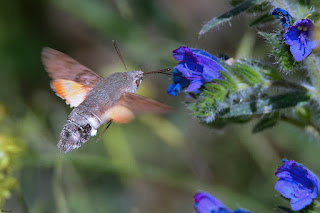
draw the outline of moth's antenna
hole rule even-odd
[[[112,122],[113,121],[109,121],[107,126],[99,137],[96,141],[96,143],[100,140],[105,133],[107,129],[108,129]]]
[[[128,72],[126,65],[123,59],[119,49],[116,42],[113,40],[112,41],[117,53],[121,60],[124,66],[126,71]]]
[[[169,71],[172,69],[168,68],[166,69],[164,69],[155,71],[145,72],[144,75],[147,74],[152,74],[159,73],[166,74],[168,73],[164,73]]]

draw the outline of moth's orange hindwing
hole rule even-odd
[[[116,123],[127,123],[134,119],[134,114],[131,110],[126,107],[122,105],[117,104],[109,109],[103,114],[102,118],[104,121],[111,120]]]
[[[89,93],[92,89],[91,87],[85,86],[78,83],[74,81],[61,79],[56,79],[51,82],[51,88],[55,91],[57,95],[63,99],[65,99],[67,104],[70,104],[70,107],[76,107],[83,102]]]

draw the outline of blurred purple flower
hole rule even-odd
[[[207,193],[203,192],[199,192],[194,196],[195,204],[194,202],[194,207],[197,212],[198,213],[232,213],[232,211],[217,199],[211,195]]]
[[[271,13],[271,15],[277,16],[275,17],[281,20],[279,21],[282,23],[283,27],[287,29],[288,28],[291,21],[292,16],[285,10],[281,8],[278,8],[274,9]]]
[[[293,160],[289,160],[283,159],[283,165],[279,168],[275,174],[279,179],[274,188],[281,193],[285,197],[291,200],[291,208],[296,211],[300,210],[311,203],[313,199],[318,196],[318,190],[320,186],[320,182],[316,175],[302,165],[297,163]]]
[[[215,57],[204,51],[182,46],[179,48],[173,51],[173,57],[180,63],[175,67],[175,71],[173,74],[173,79],[174,83],[170,85],[167,92],[172,95],[176,95],[183,89],[187,87],[187,92],[193,92],[197,93],[199,88],[205,83],[210,82],[214,79],[218,79],[223,80],[223,78],[219,71],[227,71],[219,64],[219,60]],[[175,79],[175,75],[179,77]],[[188,81],[182,80],[187,79]]]
[[[286,44],[290,45],[290,50],[292,54],[296,61],[300,61],[302,60],[310,54],[312,50],[313,49],[317,47],[317,41],[312,41],[312,34],[313,30],[315,27],[314,23],[309,19],[303,19],[295,22],[294,25],[289,27],[287,31],[284,35],[284,40]]]

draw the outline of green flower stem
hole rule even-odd
[[[316,137],[319,137],[320,135],[320,128],[315,125],[312,123],[305,124],[300,121],[293,118],[291,118],[285,115],[281,115],[280,118],[281,120],[291,124],[299,128],[303,129],[307,132],[311,134]]]
[[[309,75],[312,85],[315,89],[315,90],[313,93],[313,98],[320,104],[320,65],[319,56],[318,58],[315,54],[311,54],[308,58],[305,59],[306,61],[307,66],[309,74]]]

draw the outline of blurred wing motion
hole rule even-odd
[[[51,87],[56,93],[60,97],[66,100],[66,103],[72,107],[76,107],[83,102],[89,93],[97,84],[103,78],[91,70],[70,57],[56,50],[47,47],[42,50],[42,60],[45,67],[49,75],[53,80],[51,83]]]
[[[156,101],[133,93],[124,93],[121,97],[118,104],[122,105],[134,112],[145,112],[164,113],[169,112],[174,110],[174,108]]]
[[[103,117],[103,119],[108,120],[112,120],[113,122],[120,123],[126,123],[130,121],[134,118],[134,113],[145,112],[164,113],[169,112],[174,110],[174,108],[156,101],[147,98],[133,93],[131,93],[125,92],[121,97],[118,103],[114,106],[107,110]]]

